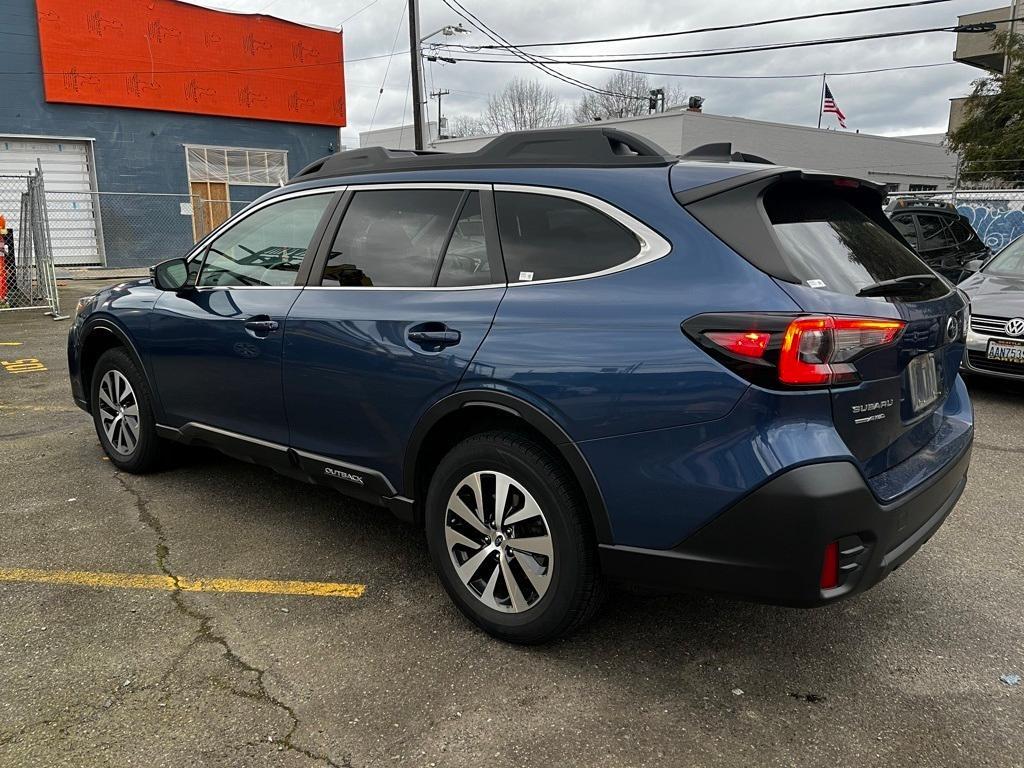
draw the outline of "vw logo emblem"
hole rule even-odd
[[[1024,319],[1020,318],[1014,318],[1006,322],[1005,330],[1007,335],[1013,337],[1019,337],[1024,335]]]
[[[958,320],[953,314],[948,318],[945,332],[947,341],[953,341],[958,338],[960,329]]]

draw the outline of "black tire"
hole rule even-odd
[[[425,510],[426,537],[433,564],[445,588],[459,609],[473,622],[494,637],[517,644],[539,644],[572,633],[594,616],[603,598],[603,584],[599,573],[597,544],[580,491],[564,464],[545,447],[527,435],[510,431],[491,431],[467,438],[451,450],[440,463],[430,483]],[[459,576],[446,540],[449,498],[464,479],[475,472],[500,472],[510,477],[532,496],[543,512],[553,551],[550,580],[543,595],[533,594],[534,603],[520,613],[503,612],[486,605]],[[493,556],[497,562],[502,556],[500,549]],[[515,541],[509,536],[504,544]]]
[[[145,377],[132,356],[123,348],[117,347],[102,353],[92,373],[90,401],[95,428],[102,447],[112,463],[120,470],[134,474],[145,474],[158,468],[161,457],[162,440],[157,436],[152,404],[152,396]],[[114,447],[103,426],[100,402],[100,388],[105,376],[112,371],[118,372],[127,379],[138,407],[138,437],[133,449],[127,452]]]

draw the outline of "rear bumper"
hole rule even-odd
[[[601,545],[602,569],[609,578],[668,590],[699,590],[788,606],[813,607],[869,589],[911,557],[937,530],[955,506],[965,487],[971,451],[971,443],[941,471],[910,493],[887,504],[880,504],[853,463],[831,462],[808,465],[788,471],[757,489],[672,550],[654,550],[612,545]],[[825,547],[833,541],[840,541],[840,584],[825,591],[819,587]]]

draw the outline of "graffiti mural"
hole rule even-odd
[[[958,212],[965,216],[980,237],[994,252],[1000,249],[1017,237],[1024,234],[1024,190],[1006,190],[1004,191],[960,193],[956,202]]]

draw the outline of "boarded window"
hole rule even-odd
[[[223,182],[236,185],[277,186],[283,185],[288,177],[287,152],[278,150],[262,150],[222,147],[187,146],[186,151],[189,181],[194,182]]]

